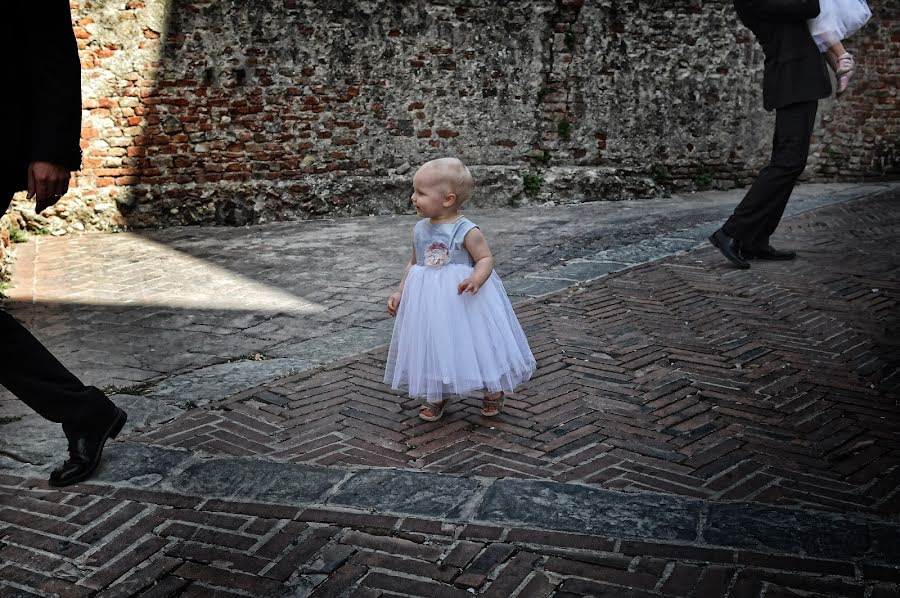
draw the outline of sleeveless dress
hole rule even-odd
[[[474,296],[469,292],[457,294],[457,285],[474,271],[474,260],[463,245],[465,237],[476,225],[462,217],[450,223],[432,224],[428,218],[417,222],[414,231],[414,243],[417,263],[409,269],[395,323],[383,381],[394,389],[405,388],[411,397],[424,398],[429,402],[438,402],[450,395],[462,396],[513,390],[533,374],[536,364],[524,333],[515,315],[499,277],[494,271]]]
[[[820,13],[816,18],[808,20],[810,32],[820,51],[824,52],[829,46],[848,37],[860,29],[871,18],[871,12],[865,0],[820,0]]]

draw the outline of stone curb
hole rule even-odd
[[[456,523],[515,527],[677,543],[694,546],[766,552],[829,559],[900,564],[900,525],[859,513],[836,513],[741,502],[712,501],[654,493],[629,494],[577,484],[546,481],[471,478],[428,472],[373,468],[353,469],[278,462],[257,458],[207,456],[198,452],[168,449],[136,443],[118,442],[109,446],[101,469],[91,483],[117,487],[233,501],[302,508],[325,508],[358,513],[416,517]]]

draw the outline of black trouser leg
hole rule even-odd
[[[107,419],[114,405],[103,392],[94,387],[86,386],[57,360],[29,331],[4,310],[0,309],[0,383],[41,416],[51,421],[64,424],[64,428],[73,429],[89,428]]]
[[[817,100],[793,104],[777,109],[772,155],[769,163],[759,174],[749,190],[722,228],[726,234],[738,240],[743,247],[765,247],[771,234],[775,231],[780,221],[797,179],[802,173],[806,165],[817,109]]]
[[[48,420],[62,424],[67,430],[89,429],[108,419],[114,405],[103,392],[94,387],[86,386],[70,372],[21,324],[0,307],[0,383],[37,413]],[[0,206],[5,207],[13,193],[3,193],[0,197]]]

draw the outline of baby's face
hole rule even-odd
[[[447,199],[445,175],[438,168],[431,166],[426,166],[418,170],[413,179],[413,192],[411,200],[418,214],[423,217],[434,218],[444,215],[448,209],[444,204]]]

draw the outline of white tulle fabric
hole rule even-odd
[[[470,293],[457,294],[457,284],[473,272],[473,266],[452,263],[437,267],[415,265],[409,270],[397,316],[387,360],[384,381],[394,389],[405,388],[411,397],[422,398],[429,402],[438,402],[452,395],[480,395],[485,392],[512,391],[534,373],[536,364],[524,333],[515,315],[499,277],[494,272],[474,296]]]
[[[871,12],[865,0],[820,0],[820,12],[819,16],[808,21],[809,28],[819,50],[823,52],[830,46],[837,42],[845,39],[860,29],[871,18]]]

